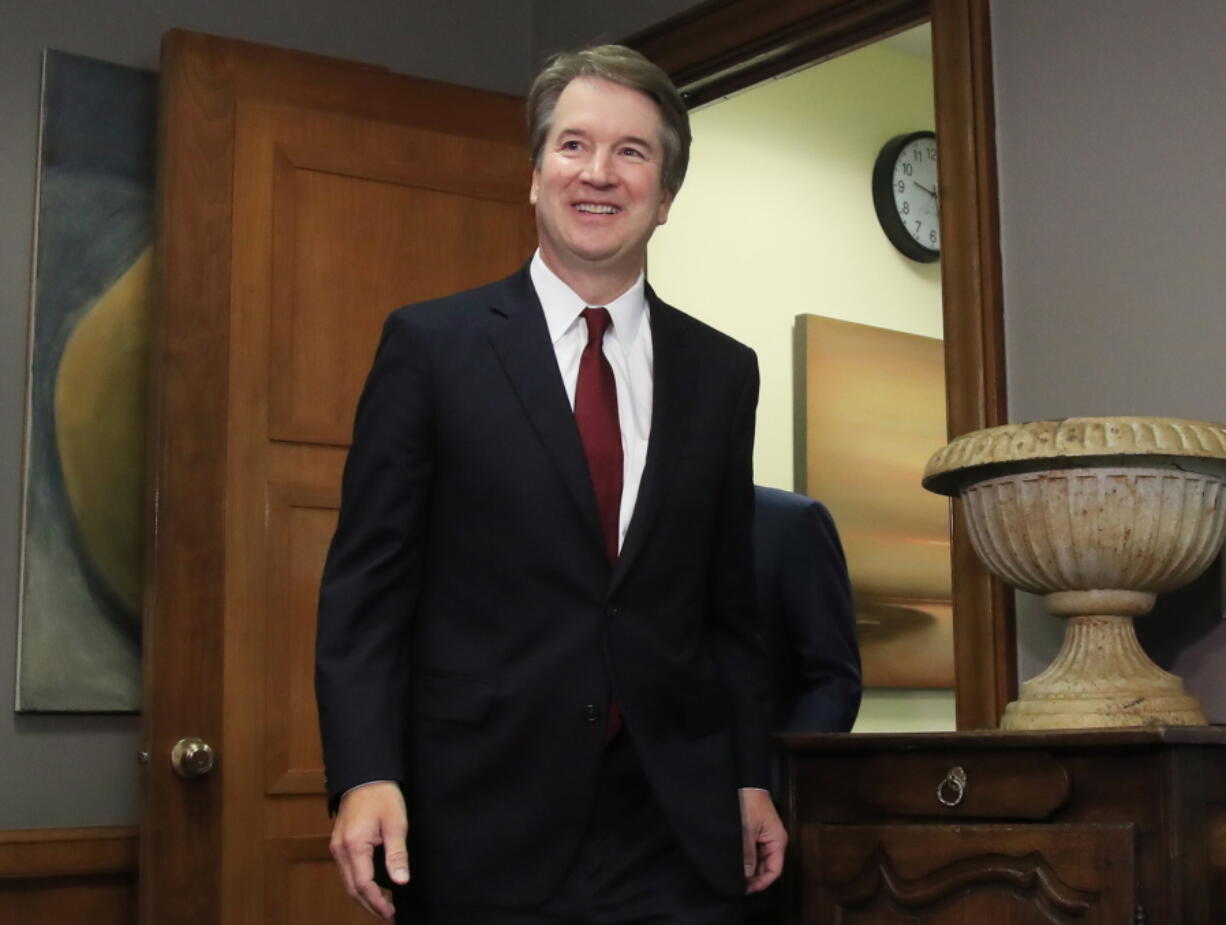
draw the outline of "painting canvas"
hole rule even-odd
[[[16,707],[23,711],[121,712],[139,709],[142,549],[147,362],[153,292],[152,259],[156,87],[155,74],[49,50],[44,59],[33,297],[31,305]]]
[[[797,318],[798,370],[798,471],[802,471],[802,491],[824,502],[834,515],[846,552],[853,587],[865,685],[875,687],[948,688],[954,686],[949,508],[947,499],[925,491],[920,483],[924,463],[946,440],[943,343],[938,339],[813,315]]]

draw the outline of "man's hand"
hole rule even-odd
[[[335,820],[330,843],[330,851],[340,869],[346,892],[372,914],[390,921],[394,916],[394,907],[374,881],[373,851],[376,846],[384,845],[387,871],[393,883],[404,885],[410,880],[406,839],[408,824],[405,803],[398,785],[391,782],[377,782],[358,787],[343,794]]]
[[[741,810],[744,865],[748,894],[760,892],[776,880],[783,870],[784,852],[788,837],[768,792],[763,790],[741,789],[739,793]]]

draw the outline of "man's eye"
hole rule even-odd
[[[637,158],[642,158],[643,156],[641,152],[636,148],[631,147],[627,147],[623,149],[623,154]]]
[[[570,140],[562,142],[561,149],[570,151],[579,150],[580,146],[579,142],[575,140]]]

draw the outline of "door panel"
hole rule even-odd
[[[339,482],[354,409],[385,315],[397,306],[496,280],[520,266],[535,243],[527,197],[529,166],[519,99],[388,74],[379,69],[183,32],[171,32],[164,43],[160,253],[163,291],[159,348],[155,354],[154,488],[146,672],[148,766],[142,846],[141,915],[145,925],[251,925],[268,922],[362,922],[367,916],[343,894],[326,848],[328,830],[312,684],[315,605],[319,578],[339,503]],[[185,735],[205,738],[218,753],[217,769],[200,780],[180,780],[166,759],[174,742]]]
[[[269,553],[266,648],[265,785],[267,794],[320,794],[323,790],[323,769],[311,672],[314,655],[314,616],[317,597],[315,590],[335,525],[340,494],[334,489],[273,481],[269,484],[268,523]]]
[[[264,892],[270,899],[266,921],[270,925],[298,925],[303,922],[368,924],[373,920],[335,886],[336,874],[326,838],[280,838],[267,841]]]
[[[523,232],[525,155],[524,148],[327,113],[302,118],[298,110],[253,105],[239,112],[238,182],[250,193],[235,202],[240,226],[268,228],[273,260],[250,266],[252,289],[271,296],[271,435],[275,440],[347,445],[352,414],[383,318],[396,305],[438,297],[506,275],[519,264],[520,251],[512,246]]]

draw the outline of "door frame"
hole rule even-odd
[[[989,0],[711,0],[632,36],[625,41],[668,70],[691,109],[761,82],[836,56],[927,21],[931,21],[937,134],[941,142],[940,170],[942,243],[942,281],[948,433],[950,437],[1007,422],[1002,289]],[[951,513],[956,712],[958,729],[996,728],[1005,707],[1017,692],[1016,641],[1012,594],[984,568],[972,549],[958,500],[953,501]]]

